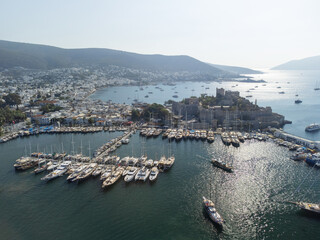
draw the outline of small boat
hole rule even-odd
[[[52,171],[56,169],[59,165],[59,163],[57,162],[52,162],[52,164],[48,163],[47,171]]]
[[[111,174],[113,175],[109,176],[104,182],[103,181],[102,188],[104,188],[113,184],[121,177],[122,173],[125,170],[121,167],[119,167]]]
[[[46,177],[41,178],[41,180],[48,181],[49,181],[61,176],[66,173],[71,164],[71,161],[65,161],[61,163],[57,169],[45,176]]]
[[[103,165],[99,165],[92,173],[93,178],[94,177],[98,177],[96,176],[100,175],[104,168],[104,166]]]
[[[231,142],[234,147],[239,147],[240,146],[240,142],[237,137],[232,137],[231,140],[233,142]]]
[[[284,93],[286,92],[283,91],[279,92],[279,94],[286,94]]]
[[[74,172],[70,174],[67,178],[68,181],[70,181],[77,177],[87,166],[85,165],[81,165],[73,171]]]
[[[175,157],[174,156],[170,156],[172,157],[169,157],[166,161],[164,165],[164,170],[167,170],[171,168],[175,161]]]
[[[301,209],[307,212],[311,213],[320,214],[320,204],[309,203],[303,202],[299,202],[298,205]]]
[[[154,161],[151,159],[150,159],[145,162],[145,166],[151,168],[154,166]]]
[[[299,104],[302,103],[302,100],[298,99],[296,101],[295,99],[295,104]]]
[[[38,174],[46,170],[47,169],[47,165],[45,161],[40,161],[42,162],[39,162],[38,166],[33,172],[36,174]]]
[[[228,165],[228,164],[225,163],[215,159],[212,159],[211,161],[213,165],[224,170],[228,172],[232,172],[233,171],[233,167]]]
[[[130,138],[124,138],[126,139],[122,139],[121,142],[123,144],[128,144],[130,140],[128,139]]]
[[[310,132],[311,132],[315,131],[320,130],[320,124],[317,124],[316,123],[308,125],[305,129],[305,131]]]
[[[219,226],[222,227],[224,222],[225,222],[223,218],[221,216],[217,211],[214,204],[211,200],[208,199],[203,196],[203,203],[205,210],[212,221]]]
[[[72,180],[73,181],[82,181],[86,179],[91,176],[91,175],[96,168],[97,167],[97,163],[91,163],[87,168],[80,173],[77,177]]]
[[[149,178],[150,181],[155,181],[157,178],[159,173],[159,169],[157,167],[153,167],[151,170]]]
[[[318,215],[316,216],[320,216],[320,204],[311,203],[303,202],[296,202],[288,201],[288,203],[294,204],[300,207],[300,209],[308,213]]]
[[[140,169],[136,167],[131,167],[133,168],[129,168],[131,169],[129,170],[124,178],[124,181],[127,182],[131,182],[135,177],[137,173]]]
[[[148,179],[150,172],[150,170],[148,168],[144,167],[142,169],[141,168],[137,174],[136,174],[135,178],[136,182],[138,180],[146,181]]]
[[[115,166],[112,166],[108,168],[103,172],[102,173],[100,179],[100,180],[104,180],[110,176],[115,169]]]

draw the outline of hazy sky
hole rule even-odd
[[[320,55],[320,0],[112,0],[13,0],[7,1],[1,0],[0,9],[0,39],[13,41],[44,44],[67,48],[101,47],[148,54],[157,53],[169,55],[189,55],[202,61],[220,64],[262,68],[272,67],[287,61],[316,55]]]

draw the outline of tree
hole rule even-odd
[[[94,123],[94,119],[92,117],[88,119],[88,123],[92,125]]]
[[[3,98],[5,101],[7,105],[16,105],[18,109],[18,105],[21,104],[21,99],[19,95],[15,93],[9,93],[9,94],[3,97]]]
[[[131,115],[132,122],[133,121],[138,121],[139,120],[141,116],[139,111],[137,109],[133,109]]]
[[[145,108],[141,114],[141,116],[145,121],[149,121],[151,117],[155,119],[161,119],[163,122],[165,119],[165,118],[169,113],[165,107],[163,105],[154,103]]]

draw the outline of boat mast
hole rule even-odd
[[[74,144],[73,133],[72,136],[72,142],[71,140],[72,146],[72,154],[74,157],[75,153]]]
[[[83,150],[82,142],[82,138],[81,140],[80,151],[81,157],[82,155],[82,148]]]
[[[90,140],[89,142],[89,148],[88,146],[89,153],[90,163],[91,161],[91,153]]]

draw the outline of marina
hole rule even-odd
[[[228,125],[212,129],[208,126],[192,123],[179,125],[161,126],[156,124],[132,125],[113,124],[106,121],[104,126],[52,126],[27,129],[2,136],[0,147],[2,186],[0,200],[5,202],[7,206],[0,221],[7,221],[10,226],[17,225],[26,226],[18,231],[25,236],[34,236],[35,232],[31,225],[47,231],[36,231],[42,238],[63,239],[93,237],[89,232],[94,232],[94,237],[98,238],[139,239],[152,239],[155,233],[163,240],[171,237],[187,239],[204,239],[211,238],[232,239],[236,236],[241,239],[283,238],[288,239],[295,237],[311,238],[318,230],[318,220],[309,216],[309,211],[305,211],[303,207],[316,207],[319,201],[317,194],[319,188],[317,184],[320,164],[317,151],[319,145],[317,132],[305,132],[305,127],[312,122],[309,118],[301,123],[296,121],[297,117],[278,108],[276,110],[293,121],[293,125],[284,125],[284,130],[269,128],[263,130],[243,131],[240,123],[231,129]],[[274,91],[274,83],[267,82],[269,86],[258,84],[253,88],[246,83],[242,84],[227,83],[222,87],[243,91],[252,88],[252,100],[259,96],[260,103],[275,106],[264,92]],[[141,93],[140,97],[151,91],[148,100],[153,101],[159,89],[164,89],[162,93],[172,96],[179,91],[178,101],[185,93],[184,88],[198,94],[197,84],[191,83],[182,86],[178,83],[171,92],[167,94],[168,86],[143,86],[147,93]],[[310,112],[310,98],[300,93],[304,104],[294,104],[293,90],[285,85],[281,85],[286,94],[280,95],[276,90],[271,98],[284,98],[286,109],[298,108],[302,111]],[[225,221],[222,228],[212,224],[212,220],[203,205],[202,196],[214,203],[215,210]],[[50,228],[52,220],[47,218],[48,214],[54,217],[54,223],[59,222],[63,237]],[[26,209],[32,220],[29,224],[28,218],[18,214]],[[121,97],[121,89],[115,86],[111,93]],[[14,231],[9,232],[3,227],[5,237],[12,238]],[[86,231],[73,232],[69,228],[82,229],[85,225]],[[304,231],[304,225],[313,230],[312,235]],[[208,83],[208,92],[214,89],[214,83]],[[76,217],[84,221],[71,222],[67,220]],[[296,206],[286,204],[290,201],[303,204]],[[141,224],[153,227],[146,230],[140,228]],[[47,209],[42,215],[38,208]],[[128,213],[135,221],[127,218]],[[121,226],[127,226],[125,233]],[[134,93],[137,87],[123,87],[132,88]],[[56,209],[64,209],[57,213]],[[88,217],[93,220],[85,221]],[[119,105],[118,109],[125,108]],[[140,98],[136,96],[130,99]]]
[[[2,199],[10,199],[19,195],[22,199],[13,201],[4,212],[10,215],[29,205],[24,198],[37,199],[41,207],[50,204],[54,197],[56,206],[65,206],[65,212],[55,217],[62,223],[74,213],[69,206],[74,205],[82,209],[78,214],[82,217],[94,215],[96,220],[93,224],[86,225],[86,229],[95,230],[105,224],[111,225],[104,233],[114,237],[122,232],[121,228],[116,226],[127,223],[123,214],[112,209],[112,205],[120,203],[124,211],[138,217],[141,213],[140,205],[144,204],[144,217],[137,219],[155,223],[152,216],[148,216],[149,211],[153,211],[162,218],[173,218],[175,222],[181,222],[189,216],[193,216],[191,229],[184,224],[175,225],[179,231],[196,238],[203,236],[220,237],[230,240],[234,233],[245,238],[279,235],[283,237],[290,236],[292,231],[306,224],[312,228],[318,225],[312,218],[301,218],[296,207],[276,202],[285,199],[295,200],[308,198],[311,203],[317,199],[313,194],[302,191],[311,187],[316,192],[318,188],[317,184],[311,185],[319,173],[315,166],[312,170],[301,162],[295,162],[289,159],[295,153],[285,146],[285,143],[279,144],[274,140],[260,141],[256,139],[245,140],[239,147],[227,146],[223,143],[219,135],[215,135],[215,140],[211,143],[204,141],[168,141],[160,136],[156,138],[147,138],[140,136],[139,131],[131,136],[129,144],[120,147],[113,153],[122,159],[128,156],[141,156],[144,148],[149,159],[159,159],[158,164],[163,163],[160,156],[167,151],[169,143],[176,159],[172,170],[159,174],[158,179],[153,183],[149,178],[144,184],[130,179],[130,174],[123,176],[116,181],[111,188],[107,186],[104,191],[99,176],[88,178],[80,184],[67,184],[67,174],[47,183],[39,179],[47,174],[36,175],[30,170],[14,172],[12,165],[15,159],[21,157],[31,138],[34,150],[38,144],[40,150],[59,139],[64,143],[64,149],[72,152],[72,140],[77,147],[75,151],[80,152],[79,146],[83,143],[83,155],[88,156],[89,142],[93,151],[109,141],[123,135],[124,132],[100,132],[92,134],[54,134],[34,136],[27,138],[19,138],[0,146],[9,149],[18,148],[16,152],[1,151],[1,159],[7,159],[2,164],[1,173],[3,177],[3,184]],[[223,232],[213,229],[211,223],[206,221],[206,214],[201,214],[202,203],[199,199],[203,194],[209,196],[209,187],[206,180],[214,178],[213,189],[214,195],[212,199],[217,209],[226,221]],[[232,154],[235,159],[233,166],[235,171],[231,174],[213,167],[210,162],[212,156],[223,159]],[[177,196],[188,199],[184,204],[189,210],[183,211],[178,215],[172,213],[173,209],[182,207],[175,200]],[[38,215],[38,218],[33,218],[32,224],[41,224],[45,226],[51,223],[44,219],[45,215]],[[164,227],[171,229],[170,224],[165,221],[155,230],[164,238],[169,235],[160,230]],[[250,214],[245,222],[241,221],[246,215],[241,211],[236,210],[239,205],[248,207]],[[294,191],[308,172],[310,177],[304,183],[298,193]],[[57,236],[54,231],[41,232],[41,236]],[[24,191],[14,191],[13,186],[23,185]],[[137,231],[135,223],[127,232]],[[69,227],[76,227],[79,223],[73,223],[69,223]],[[151,237],[153,232],[146,231],[146,236]],[[131,176],[138,172],[133,167]],[[89,203],[94,199],[94,203],[84,205],[82,201]],[[245,198],[248,193],[254,200]],[[45,193],[53,191],[57,194],[51,195]],[[83,158],[83,166],[89,158]],[[287,191],[283,193],[283,186],[287,186]],[[71,236],[65,232],[65,240]],[[139,196],[144,197],[138,201],[134,200]],[[259,217],[255,215],[256,210],[260,212]],[[273,203],[273,211],[268,208]],[[196,157],[202,155],[206,160]],[[126,206],[122,205],[122,201],[126,201]],[[154,210],[154,203],[159,207]],[[53,214],[53,209],[46,212]],[[279,230],[272,230],[276,225]],[[25,229],[25,234],[32,231]],[[260,228],[258,235],[255,229]],[[258,224],[250,224],[249,220]],[[52,149],[60,150],[58,146]],[[270,222],[267,228],[265,222]],[[282,224],[285,219],[286,227]],[[296,198],[291,197],[294,192]]]

